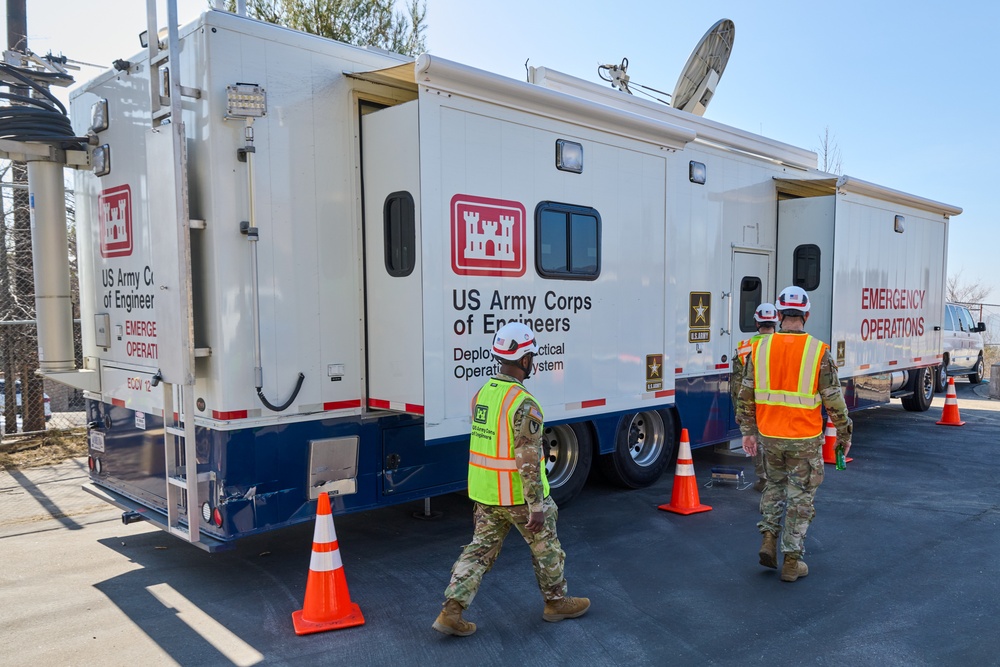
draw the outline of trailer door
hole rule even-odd
[[[730,333],[729,347],[734,353],[738,343],[756,334],[754,315],[757,306],[766,301],[773,301],[773,287],[771,283],[770,255],[766,252],[758,252],[734,250],[732,261],[732,272],[733,280],[728,329]],[[736,427],[734,410],[730,410],[730,428]]]
[[[364,208],[366,343],[366,361],[368,377],[368,408],[423,414],[423,340],[420,247],[421,232],[418,151],[417,102],[413,101],[362,115],[362,176]]]

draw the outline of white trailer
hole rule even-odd
[[[817,171],[813,153],[540,68],[520,82],[426,55],[411,61],[211,10],[127,63],[77,90],[71,101],[74,130],[96,137],[76,181],[85,368],[47,368],[48,375],[85,389],[89,402],[91,490],[126,509],[125,519],[144,517],[209,550],[224,548],[240,537],[311,519],[317,494],[332,493],[335,513],[361,510],[464,489],[472,396],[495,366],[488,353],[492,335],[505,320],[523,320],[536,331],[541,348],[529,386],[546,413],[547,466],[557,500],[565,503],[581,489],[593,462],[617,484],[634,488],[655,483],[672,460],[681,427],[688,428],[694,447],[726,442],[736,435],[728,393],[730,358],[739,340],[750,333],[753,309],[785,284],[818,277],[812,332],[833,343],[855,408],[886,401],[894,391],[908,393],[940,359],[947,224],[960,209]]]

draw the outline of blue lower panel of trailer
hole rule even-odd
[[[330,497],[335,515],[393,504],[464,489],[467,475],[468,438],[425,445],[421,418],[398,413],[377,417],[329,419],[223,431],[199,426],[195,429],[199,476],[208,472],[210,480],[199,483],[199,497],[221,512],[222,527],[202,519],[200,507],[193,512],[204,534],[223,542],[315,518],[315,503],[308,498],[310,440],[357,437],[362,444],[358,448],[356,493]],[[130,409],[93,401],[88,407],[92,429],[103,433],[103,452],[92,447],[89,455],[100,463],[91,473],[91,482],[109,495],[108,501],[162,525],[166,523],[166,477],[162,418],[146,413],[143,428],[136,427],[136,414]]]

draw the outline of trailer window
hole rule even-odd
[[[741,280],[740,291],[739,320],[740,331],[745,332],[756,332],[756,324],[754,318],[754,314],[762,299],[762,281],[757,277],[745,277]]]
[[[807,291],[815,290],[820,285],[820,248],[814,244],[799,245],[794,251],[793,264],[793,284],[802,288]]]
[[[541,276],[551,278],[592,280],[597,278],[600,272],[600,216],[595,209],[551,202],[542,202],[536,207],[535,218],[536,240],[536,268]]]
[[[404,277],[412,273],[415,265],[415,210],[414,201],[410,193],[402,191],[389,194],[385,201],[383,213],[384,233],[385,267],[390,276]]]

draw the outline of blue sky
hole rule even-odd
[[[477,2],[473,0],[427,0],[427,50],[436,55],[517,79],[524,79],[524,61],[597,82],[598,63],[617,63],[627,56],[631,81],[671,92],[691,50],[709,27],[723,17],[735,21],[734,52],[705,117],[815,151],[827,126],[841,153],[844,174],[964,208],[952,222],[949,244],[949,275],[960,273],[964,282],[980,281],[993,289],[987,301],[1000,304],[997,217],[1000,98],[995,81],[1000,58],[988,30],[1000,22],[1000,2],[920,3],[893,0],[843,1],[837,3],[783,2],[638,0],[622,4],[585,0]],[[113,59],[130,57],[139,50],[137,34],[145,28],[145,2],[138,0],[27,0],[29,44],[36,53],[61,52],[76,60],[106,65]],[[205,0],[177,0],[181,23],[186,23],[207,6]],[[85,67],[76,77],[84,82],[101,71]]]

